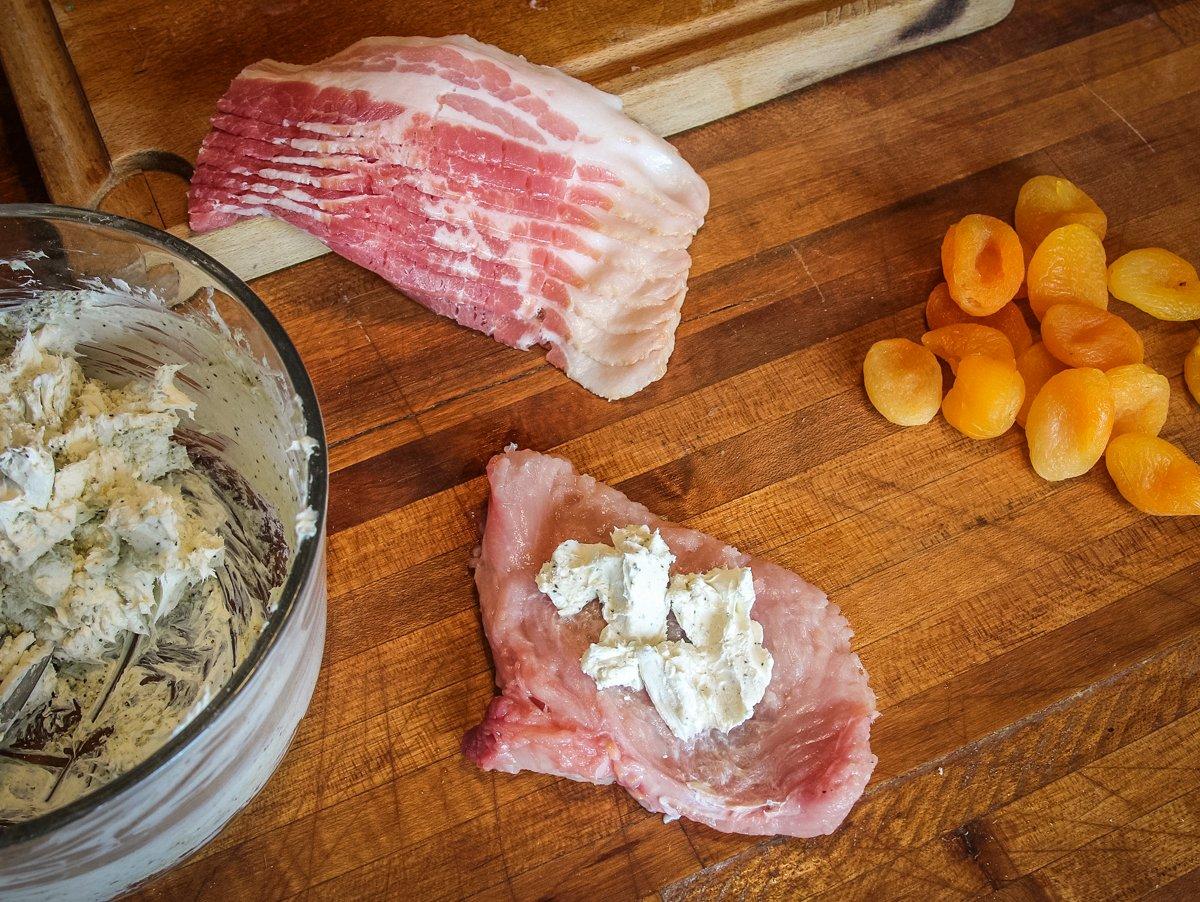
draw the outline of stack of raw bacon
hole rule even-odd
[[[190,195],[190,223],[197,233],[219,228],[243,217],[275,216],[309,231],[336,252],[382,275],[424,306],[515,347],[545,346],[549,360],[586,388],[608,399],[626,397],[663,376],[672,350],[691,261],[687,249],[708,208],[708,188],[673,147],[624,116],[618,100],[554,69],[540,67],[464,36],[445,38],[371,38],[311,67],[264,61],[243,70],[222,99],[200,152]]]

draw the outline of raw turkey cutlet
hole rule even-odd
[[[308,67],[265,60],[243,70],[222,98],[198,157],[189,197],[190,227],[202,233],[247,217],[274,216],[310,232],[337,253],[377,273],[429,309],[517,348],[546,347],[548,360],[586,388],[608,399],[622,399],[663,376],[672,351],[690,264],[688,247],[709,207],[708,187],[672,146],[622,114],[620,100],[549,67],[538,66],[465,36],[441,38],[369,38]]]
[[[464,737],[463,753],[481,768],[514,773],[526,769],[601,784],[619,782],[643,807],[671,818],[683,816],[727,832],[808,837],[832,832],[861,795],[877,760],[869,748],[869,730],[877,709],[864,670],[849,646],[851,631],[845,619],[817,588],[782,568],[753,559],[709,536],[665,522],[616,490],[575,471],[567,461],[527,450],[498,455],[489,463],[490,503],[476,575],[485,630],[493,652],[500,694],[490,703],[483,722]],[[644,691],[601,688],[580,668],[581,657],[605,625],[596,603],[565,619],[535,583],[540,568],[566,539],[604,543],[613,527],[641,523],[659,531],[676,557],[675,569],[681,572],[721,567],[751,567],[756,595],[752,612],[775,664],[772,678],[752,717],[726,733],[708,732],[686,743],[673,735]]]

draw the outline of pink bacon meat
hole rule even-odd
[[[851,630],[843,616],[821,591],[783,568],[752,558],[704,534],[663,521],[616,490],[576,472],[568,461],[527,450],[498,455],[489,463],[490,506],[476,573],[484,627],[492,650],[500,693],[490,704],[482,722],[462,740],[465,756],[482,768],[513,773],[529,770],[600,784],[618,783],[649,811],[688,818],[731,833],[809,837],[833,832],[861,795],[877,761],[869,746],[870,725],[876,714],[875,699],[859,659],[850,649]],[[601,689],[581,670],[580,657],[605,625],[596,603],[570,619],[563,618],[534,582],[537,571],[562,541],[606,542],[612,528],[633,523],[657,527],[677,558],[676,570],[691,573],[721,566],[750,566],[757,596],[753,611],[775,663],[771,683],[751,719],[726,734],[708,733],[684,743],[672,734],[643,690]]]
[[[554,69],[538,66],[462,35],[448,38],[370,38],[310,67],[264,61],[244,69],[222,98],[201,148],[189,195],[190,224],[196,233],[221,228],[246,217],[273,216],[306,230],[343,256],[379,274],[429,309],[517,348],[545,347],[548,360],[586,388],[607,399],[624,398],[663,376],[672,351],[690,264],[688,248],[708,209],[708,188],[673,147],[623,115],[619,100]]]

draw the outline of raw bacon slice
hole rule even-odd
[[[297,66],[266,60],[244,69],[222,98],[200,151],[189,195],[190,224],[201,233],[250,217],[274,216],[310,232],[336,252],[383,276],[426,307],[517,348],[544,346],[548,360],[591,391],[610,399],[624,398],[663,376],[672,351],[690,263],[687,249],[708,208],[708,188],[671,146],[622,114],[619,100],[561,73],[461,36],[442,38],[370,38],[312,66]]]
[[[490,503],[476,574],[484,625],[493,654],[500,693],[490,704],[482,723],[463,737],[464,755],[482,768],[514,773],[526,769],[601,784],[618,782],[644,807],[672,818],[683,816],[727,832],[808,837],[833,832],[862,793],[877,761],[869,746],[869,729],[877,709],[864,670],[849,645],[851,630],[839,611],[819,590],[784,569],[749,557],[709,536],[665,522],[616,490],[576,472],[567,461],[527,450],[498,455],[489,463]],[[726,734],[708,733],[686,744],[671,733],[644,692],[598,688],[580,667],[580,657],[605,624],[595,604],[567,620],[535,586],[535,574],[562,541],[605,542],[612,528],[633,523],[657,527],[677,558],[676,571],[697,572],[720,566],[751,566],[757,595],[752,615],[763,627],[764,643],[775,660],[771,683],[751,719]]]

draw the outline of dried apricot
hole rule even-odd
[[[929,350],[907,339],[899,338],[876,342],[869,350],[864,360],[863,368],[865,388],[872,404],[887,420],[898,425],[908,426],[928,423],[937,414],[942,398],[942,372],[937,360]]]
[[[1200,341],[1199,339],[1186,356],[1184,363],[1184,375],[1186,384],[1194,400],[1200,404]]]
[[[933,289],[928,297],[925,310],[926,322],[929,330],[935,330],[944,326],[969,322],[983,319],[970,316],[957,305],[950,296],[948,288],[945,282],[941,282]]]
[[[999,330],[976,323],[960,323],[941,327],[925,333],[921,340],[923,345],[936,355],[949,363],[952,371],[956,372],[961,359],[970,354],[978,354],[1012,362],[1015,358],[1013,346],[1009,339]]]
[[[1161,248],[1147,248],[1128,252],[1113,262],[1108,270],[1108,284],[1113,296],[1161,320],[1182,321],[1200,319],[1200,278],[1195,267],[1174,253]]]
[[[1118,316],[1103,310],[1071,304],[1055,304],[1043,314],[1041,332],[1043,341],[1050,352],[1070,367],[1094,367],[1104,370],[1130,363],[1141,363],[1144,358],[1144,348],[1140,336],[1131,326]]]
[[[1020,189],[1014,216],[1016,230],[1023,240],[1036,247],[1054,230],[1067,224],[1076,223],[1086,226],[1102,241],[1107,231],[1107,217],[1091,197],[1066,178],[1042,175],[1030,179]]]
[[[1112,432],[1113,436],[1129,433],[1148,435],[1158,435],[1164,425],[1168,411],[1170,395],[1170,384],[1167,378],[1146,364],[1130,364],[1110,369],[1106,373],[1113,395],[1115,418]]]
[[[970,354],[961,359],[955,381],[942,403],[942,410],[947,422],[964,435],[974,439],[988,439],[998,437],[1011,428],[1024,397],[1024,384],[1011,359],[1001,360],[979,354]]]
[[[1024,257],[1019,239],[1011,227],[995,217],[971,213],[949,229],[942,243],[941,256],[943,271],[951,297],[964,311],[973,316],[984,316],[995,312],[1013,299],[1024,277]]]
[[[1034,399],[1051,376],[1064,370],[1065,366],[1046,349],[1044,343],[1036,342],[1017,359],[1017,368],[1024,380],[1026,393],[1024,401],[1016,419],[1018,424],[1025,426],[1029,409]]]
[[[1029,264],[1037,247],[1028,243],[1025,239],[1018,236],[1021,244],[1026,273],[1026,277],[1022,282],[1017,291],[1015,297],[1016,299],[1027,298],[1028,296],[1027,280]]]
[[[1009,340],[1016,355],[1020,354],[1027,350],[1033,343],[1033,336],[1022,312],[1016,305],[1010,302],[995,313],[983,318],[983,323],[1003,333]]]
[[[944,281],[934,288],[929,296],[926,307],[926,322],[931,331],[945,326],[966,323],[974,323],[995,329],[1003,333],[1010,341],[1016,354],[1021,354],[1033,343],[1032,334],[1022,312],[1015,304],[1010,302],[994,313],[983,317],[973,317],[962,310],[951,297]]]
[[[1030,307],[1039,320],[1050,306],[1060,303],[1072,303],[1106,309],[1108,305],[1108,289],[1105,250],[1099,238],[1088,227],[1075,223],[1053,230],[1038,247],[1029,263],[1026,279]]]
[[[1111,389],[1103,372],[1093,368],[1067,369],[1051,377],[1038,394],[1030,407],[1025,427],[1031,462],[1038,475],[1049,481],[1068,479],[1086,473],[1102,456],[1111,434],[1114,420],[1114,407]]]
[[[1171,516],[1200,514],[1200,466],[1173,444],[1155,436],[1127,434],[1113,439],[1106,452],[1106,466],[1121,495],[1138,510],[1152,515]]]

